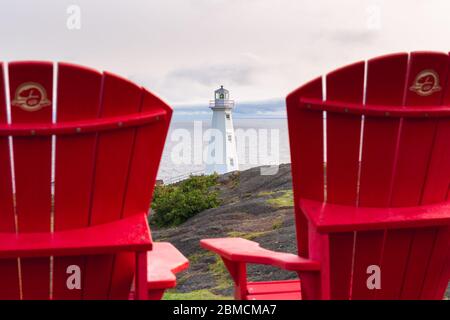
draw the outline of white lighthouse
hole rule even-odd
[[[208,158],[206,168],[206,173],[211,174],[215,172],[221,174],[233,171],[239,170],[236,146],[236,142],[233,123],[232,112],[234,105],[234,101],[229,99],[229,91],[222,87],[215,91],[215,96],[214,100],[210,101],[210,108],[212,109],[213,113],[211,125],[212,133],[209,143]]]

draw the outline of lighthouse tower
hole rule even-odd
[[[211,127],[213,129],[208,152],[209,158],[206,167],[206,173],[211,174],[215,172],[221,174],[238,170],[238,161],[236,147],[236,142],[233,123],[232,112],[234,105],[234,101],[229,99],[229,91],[222,87],[215,91],[215,99],[210,102],[210,107],[213,112]]]

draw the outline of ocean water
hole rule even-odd
[[[235,118],[233,121],[236,134],[247,139],[241,139],[237,138],[237,142],[239,170],[244,170],[254,167],[268,164],[272,165],[286,163],[290,163],[289,144],[287,125],[287,120],[284,118]],[[166,183],[176,182],[192,174],[200,174],[204,172],[206,166],[204,153],[207,149],[208,143],[206,132],[210,127],[210,120],[190,120],[188,121],[176,120],[171,123],[158,175],[158,179],[162,180]]]

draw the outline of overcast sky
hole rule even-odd
[[[123,75],[147,87],[171,104],[207,103],[212,97],[212,91],[221,84],[229,88],[233,98],[239,101],[249,101],[281,98],[307,80],[345,64],[390,52],[420,50],[433,50],[446,51],[450,49],[450,0],[401,0],[397,1],[365,0],[161,0],[69,0],[0,0],[0,60],[42,59],[74,62]],[[81,10],[81,29],[69,30],[66,25],[69,15],[66,9],[71,5],[78,5]]]

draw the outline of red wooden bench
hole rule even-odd
[[[102,73],[82,67],[64,63],[55,64],[44,62],[14,62],[0,66],[0,299],[128,299],[134,282],[135,299],[161,298],[164,289],[175,286],[175,273],[187,267],[187,261],[170,243],[152,243],[147,217],[160,160],[172,112],[168,106],[148,91],[128,81],[106,72]]]
[[[450,278],[450,93],[448,81],[449,55],[441,53],[416,52],[409,55],[405,53],[389,55],[350,65],[330,73],[325,77],[326,89],[321,78],[314,80],[291,93],[287,98],[288,121],[290,140],[298,251],[298,255],[278,253],[260,248],[257,243],[238,238],[202,240],[201,245],[221,255],[236,285],[236,299],[442,299]],[[247,282],[246,267],[248,263],[267,264],[297,272],[300,280],[257,283]]]

